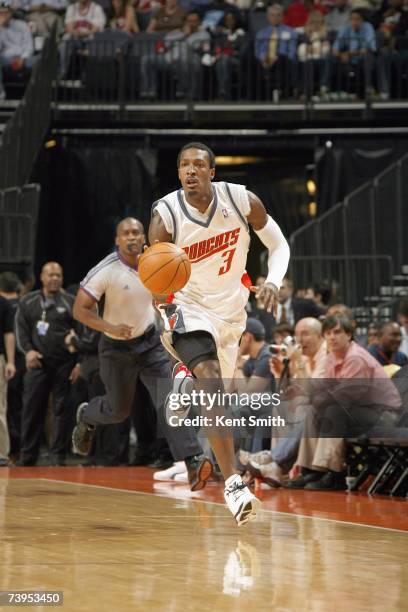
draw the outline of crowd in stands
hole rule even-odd
[[[242,437],[235,435],[238,465],[251,480],[255,475],[269,485],[320,490],[341,490],[345,488],[345,439],[357,422],[364,432],[377,425],[396,427],[406,407],[391,379],[406,371],[408,363],[408,299],[400,299],[397,321],[372,321],[363,337],[357,337],[353,312],[344,304],[336,303],[328,287],[311,284],[296,291],[290,279],[284,278],[276,314],[266,312],[258,299],[247,302],[248,318],[230,391],[252,393],[266,390],[282,392],[283,401],[273,409],[273,414],[282,416],[287,424],[284,430],[267,428]],[[76,409],[80,403],[103,393],[103,384],[99,376],[97,348],[100,334],[82,326],[73,318],[72,309],[77,286],[63,290],[63,270],[56,262],[50,262],[43,267],[40,281],[41,289],[32,291],[32,281],[26,288],[13,272],[0,273],[0,466],[30,466],[38,462],[61,466],[73,461],[70,444]],[[183,479],[183,465],[173,465],[171,454],[157,427],[157,419],[148,392],[138,387],[138,400],[131,419],[120,425],[109,425],[98,428],[92,453],[86,464],[107,465],[145,465],[164,470],[157,472],[157,479]],[[337,424],[330,437],[320,431],[322,420],[316,419],[316,413]],[[137,440],[136,452],[130,457],[130,437],[135,432]],[[233,414],[240,414],[241,407],[232,406]],[[294,475],[294,467],[301,472]]]
[[[280,98],[325,100],[376,95],[383,99],[406,96],[404,86],[408,65],[408,0],[292,0],[267,6],[251,0],[112,0],[79,0],[71,4],[66,0],[48,0],[45,4],[35,0],[0,0],[0,59],[4,75],[30,70],[44,39],[55,26],[60,43],[60,77],[78,76],[72,65],[76,54],[86,56],[88,44],[100,32],[121,32],[134,41],[139,40],[144,44],[140,66],[140,98],[154,98],[157,94],[158,73],[170,73],[177,82],[176,97],[186,97],[186,80],[193,86],[192,96],[203,95],[204,72],[211,69],[216,83],[215,97],[223,99],[237,98],[243,92],[233,93],[234,84],[247,89],[254,85],[249,77],[252,72],[257,74],[257,85],[265,98]],[[0,84],[0,96],[4,97],[4,91]],[[146,46],[149,35],[153,42]]]

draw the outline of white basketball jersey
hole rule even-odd
[[[249,291],[240,281],[245,272],[247,256],[250,241],[248,224],[246,218],[250,211],[250,206],[246,188],[241,185],[222,182],[212,183],[214,195],[213,201],[203,215],[186,202],[183,190],[174,191],[153,204],[153,214],[159,213],[166,229],[173,236],[173,242],[185,250],[191,263],[191,276],[184,288],[175,294],[174,304],[197,306],[199,310],[227,321],[232,321],[242,318],[243,310],[248,299]]]

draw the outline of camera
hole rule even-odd
[[[273,344],[269,345],[269,350],[272,355],[286,354],[288,348],[291,347],[295,347],[296,345],[296,340],[292,336],[288,336],[283,340],[282,344]]]

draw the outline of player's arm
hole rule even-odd
[[[157,241],[162,242],[172,242],[172,235],[166,229],[163,221],[159,213],[155,213],[152,217],[149,228],[148,233],[148,238],[150,246]]]
[[[257,289],[257,296],[263,301],[268,312],[273,310],[276,315],[277,301],[277,295],[288,266],[290,254],[289,246],[280,229],[276,222],[268,215],[264,206],[260,199],[254,194],[248,191],[248,195],[250,206],[250,213],[246,218],[262,242],[268,249],[268,272],[266,280],[263,286]]]
[[[132,327],[125,324],[114,325],[106,321],[101,317],[99,316],[95,307],[96,300],[81,288],[77,293],[73,309],[73,314],[74,318],[89,327],[97,331],[110,334],[125,339],[131,338],[132,334]]]

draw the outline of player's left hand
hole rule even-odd
[[[264,307],[267,312],[273,312],[275,318],[277,314],[278,296],[279,289],[272,283],[265,283],[259,287],[255,286],[251,286],[249,290],[255,293],[255,297],[263,303]]]

